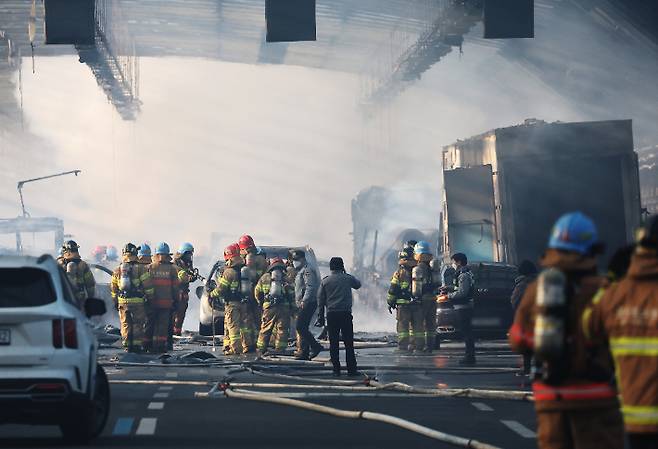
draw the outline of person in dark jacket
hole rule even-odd
[[[318,302],[319,312],[316,326],[321,327],[325,325],[325,308],[328,332],[330,343],[330,354],[334,375],[340,375],[341,367],[339,357],[339,340],[342,335],[346,351],[346,360],[348,375],[353,376],[358,375],[356,360],[354,349],[352,305],[353,301],[352,290],[361,288],[361,282],[353,276],[345,272],[343,260],[339,257],[333,257],[330,261],[331,274],[322,280],[318,294]]]
[[[534,263],[528,260],[523,260],[519,266],[518,269],[519,276],[514,281],[515,285],[511,297],[511,303],[514,314],[515,314],[528,285],[536,279],[538,272],[537,268]],[[523,369],[516,375],[525,376],[529,375],[531,370],[532,356],[528,353],[523,353]]]

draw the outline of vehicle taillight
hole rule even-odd
[[[54,319],[52,322],[53,347],[57,348],[62,348],[63,341],[62,340],[62,324],[60,319]]]
[[[77,349],[78,347],[76,321],[75,319],[64,319],[64,343],[67,348]]]

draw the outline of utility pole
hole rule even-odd
[[[17,184],[17,189],[19,194],[22,211],[23,218],[26,218],[30,216],[28,212],[26,211],[24,201],[22,190],[25,184],[52,178],[73,174],[76,176],[82,171],[80,170],[73,170],[69,171],[31,179],[19,181]]]

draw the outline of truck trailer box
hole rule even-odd
[[[591,217],[598,226],[600,237],[610,252],[632,240],[634,231],[639,224],[641,211],[637,156],[633,149],[632,121],[624,120],[571,123],[548,123],[536,120],[527,120],[523,125],[498,129],[443,147],[444,182],[442,242],[444,253],[465,252],[472,261],[500,262],[517,265],[523,259],[537,261],[545,249],[553,223],[564,213],[579,210]]]

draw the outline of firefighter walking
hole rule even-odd
[[[257,344],[257,350],[260,355],[267,353],[271,337],[274,332],[274,347],[277,352],[284,351],[287,347],[291,321],[291,306],[294,302],[294,287],[285,278],[286,265],[281,258],[273,258],[267,271],[259,280],[255,288],[255,298],[262,310],[262,317]]]
[[[82,260],[79,251],[79,246],[74,240],[68,240],[62,247],[62,254],[58,261],[66,273],[73,289],[77,300],[82,305],[87,298],[95,296],[95,279],[87,263]]]
[[[127,243],[122,252],[122,262],[114,271],[111,281],[111,295],[118,311],[121,324],[121,334],[124,350],[131,352],[142,352],[146,343],[145,336],[145,328],[147,319],[146,310],[146,302],[152,291],[152,285],[148,271],[144,265],[140,265],[137,261],[138,248],[133,243]]]
[[[511,347],[522,354],[534,355],[538,365],[538,374],[533,384],[538,427],[538,441],[540,449],[576,448],[581,449],[618,449],[624,447],[623,427],[616,390],[612,382],[613,371],[609,353],[603,345],[587,343],[581,323],[581,316],[598,290],[603,278],[597,276],[597,255],[599,248],[596,226],[587,216],[577,212],[564,215],[555,223],[546,253],[541,262],[544,270],[536,280],[528,286],[517,311],[510,333]]]
[[[591,307],[585,310],[583,317],[585,335],[592,345],[608,344],[613,356],[616,369],[617,381],[621,394],[623,419],[632,449],[658,449],[658,216],[654,215],[648,219],[644,226],[638,234],[637,246],[626,275],[621,281],[613,283],[605,292],[595,297]]]
[[[195,281],[199,278],[195,274],[193,263],[194,248],[192,244],[186,242],[181,245],[174,259],[174,263],[179,269],[179,280],[180,290],[173,313],[173,335],[181,336],[184,321],[189,302],[190,283]]]
[[[419,301],[414,300],[411,293],[412,281],[412,271],[416,264],[411,247],[406,247],[399,254],[399,268],[393,275],[389,286],[387,301],[390,314],[394,308],[396,310],[398,345],[398,350],[402,352],[412,351],[417,348],[423,348],[425,343],[425,332],[422,328],[422,308]]]
[[[179,268],[172,262],[169,244],[162,242],[157,245],[153,263],[148,266],[148,270],[153,286],[148,308],[147,338],[150,343],[150,350],[154,353],[166,353],[170,327],[170,319],[179,297],[181,280]],[[182,282],[186,281],[188,277],[183,277]]]

